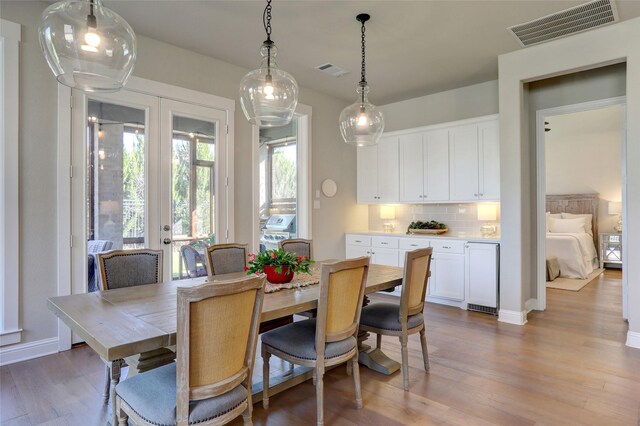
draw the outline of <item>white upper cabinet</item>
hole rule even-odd
[[[357,157],[357,201],[360,203],[390,203],[399,201],[399,172],[398,165],[399,161],[398,140],[398,136],[389,136],[381,138],[377,145],[358,148]]]
[[[450,201],[470,201],[477,200],[500,201],[500,168],[498,122],[497,118],[475,124],[458,126],[450,130]]]
[[[500,157],[499,134],[499,125],[497,120],[479,124],[479,153],[480,157],[479,162],[480,166],[479,183],[479,198],[482,200],[500,201]]]
[[[449,133],[447,129],[440,129],[431,131],[401,135],[399,139],[400,157],[400,201],[416,203],[443,201],[449,200],[449,184],[448,180],[449,168],[448,138]]]
[[[489,116],[385,134],[375,146],[358,148],[357,165],[357,199],[359,203],[434,203],[450,201],[500,201],[500,173],[498,121],[497,116]]]

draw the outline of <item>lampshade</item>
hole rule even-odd
[[[480,221],[493,221],[497,220],[497,204],[478,204],[477,209],[477,219]]]
[[[340,130],[343,138],[346,143],[358,146],[364,146],[373,145],[377,143],[384,130],[384,115],[372,104],[368,100],[369,87],[366,78],[365,43],[365,23],[370,19],[370,15],[366,14],[358,14],[356,20],[361,23],[361,79],[357,86],[356,91],[358,95],[355,103],[347,107],[341,112],[339,120]]]
[[[260,52],[262,59],[260,67],[246,74],[241,81],[239,90],[241,107],[248,121],[253,124],[263,127],[275,127],[289,124],[293,117],[298,101],[298,86],[296,80],[288,73],[278,68],[276,62],[277,48],[271,38],[271,25],[272,9],[271,0],[268,0],[263,15],[263,23],[267,39],[263,42]]]
[[[621,214],[622,210],[622,203],[620,202],[610,202],[612,201],[608,202],[608,214],[611,215],[617,215]]]
[[[113,92],[122,88],[132,72],[136,57],[136,41],[134,32],[126,21],[113,11],[103,6],[101,0],[71,0],[56,3],[48,7],[42,15],[39,27],[39,39],[46,61],[60,83],[89,92]]]
[[[380,218],[386,220],[394,220],[395,218],[395,207],[390,205],[382,205],[380,208]]]

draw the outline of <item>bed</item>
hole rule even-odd
[[[564,195],[546,195],[546,219],[547,223],[546,246],[546,258],[557,257],[560,270],[560,277],[584,279],[599,266],[598,255],[596,248],[598,232],[597,225],[597,216],[599,199],[598,194],[568,194]],[[584,223],[584,227],[578,225]]]

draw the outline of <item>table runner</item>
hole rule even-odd
[[[320,282],[320,267],[312,267],[311,275],[304,273],[296,274],[291,282],[283,284],[273,284],[266,281],[265,288],[265,293],[271,293],[286,289],[299,288],[317,284]]]

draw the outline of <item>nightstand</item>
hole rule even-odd
[[[603,268],[605,263],[622,265],[622,254],[623,250],[622,241],[622,233],[610,232],[612,233],[599,233],[599,241],[600,249],[599,247],[600,259],[600,268]]]

